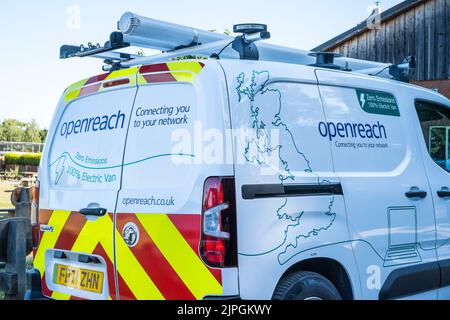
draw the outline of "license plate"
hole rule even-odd
[[[54,279],[54,283],[60,285],[80,290],[85,291],[96,293],[102,293],[103,287],[104,274],[100,272],[68,266],[56,264],[55,266]]]

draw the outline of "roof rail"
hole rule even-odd
[[[347,58],[339,55],[327,53],[318,53],[279,46],[262,42],[262,41],[271,38],[266,25],[252,23],[235,25],[233,31],[242,34],[235,37],[171,23],[144,17],[127,11],[120,19],[118,23],[119,32],[113,32],[104,46],[88,44],[88,46],[70,46],[66,45],[61,47],[60,58],[65,59],[75,57],[91,57],[103,59],[106,65],[102,68],[106,72],[141,65],[161,62],[189,55],[202,56],[214,58],[258,60],[280,62],[302,65],[306,65],[351,71],[362,74],[409,82],[409,70],[415,66],[415,60],[410,57],[405,62],[398,65],[394,65]],[[132,46],[142,48],[161,50],[161,54],[146,56],[128,54],[117,51]]]

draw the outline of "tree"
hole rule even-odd
[[[14,119],[7,119],[1,124],[0,131],[0,140],[10,142],[23,142],[24,136],[24,123]]]
[[[40,131],[40,140],[43,142],[45,142],[46,138],[48,134],[48,130],[47,129],[43,129],[41,130]]]
[[[0,125],[0,141],[11,142],[27,142],[40,143],[44,142],[47,134],[47,130],[41,130],[36,120],[33,119],[30,123],[21,122],[15,119],[5,119]]]
[[[24,142],[42,143],[40,132],[41,131],[35,119],[33,119],[30,123],[26,123],[25,125],[24,138]]]

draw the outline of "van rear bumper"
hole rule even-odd
[[[42,285],[41,280],[42,278],[40,273],[37,269],[33,269],[28,271],[27,272],[27,277],[28,289],[25,294],[25,300],[49,300],[51,299],[45,297],[42,293]]]
[[[241,296],[207,296],[202,299],[205,301],[239,301],[243,300],[239,297]]]
[[[27,271],[27,278],[28,288],[29,288],[26,292],[25,296],[25,300],[51,300],[43,295],[42,290],[42,284],[41,280],[42,278],[40,273],[36,268],[31,270]],[[207,296],[202,300],[209,301],[237,301],[241,300],[240,296]]]

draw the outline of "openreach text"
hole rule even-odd
[[[319,122],[319,131],[322,137],[328,137],[332,142],[335,137],[345,138],[349,138],[378,139],[387,139],[387,135],[386,128],[379,121],[375,124],[349,123]]]

